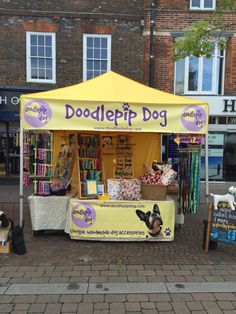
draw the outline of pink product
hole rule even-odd
[[[148,173],[144,174],[141,178],[140,177],[141,183],[150,184],[161,184],[161,171],[156,171],[152,173]]]
[[[63,188],[62,183],[61,181],[56,182],[56,181],[52,183],[51,186],[51,190],[54,191],[58,191],[62,189]]]
[[[25,186],[29,186],[30,184],[30,178],[28,173],[26,172],[24,172],[23,175],[23,185]]]
[[[161,178],[160,182],[161,180],[161,184],[166,185],[171,185],[175,183],[176,175],[177,177],[177,172],[176,172],[172,169],[171,169],[167,172],[162,174]]]
[[[43,177],[47,176],[47,165],[45,164],[37,164],[37,175],[39,176],[43,176]]]
[[[24,158],[23,163],[23,168],[27,169],[28,171],[29,169],[29,163],[30,165],[29,160],[30,159]]]
[[[120,184],[120,189],[118,197],[119,200],[140,200],[141,196],[141,181],[138,179],[121,179]]]
[[[38,148],[37,151],[38,159],[43,160],[45,160],[46,162],[47,158],[47,150],[46,150],[42,148]]]
[[[38,185],[37,188],[37,192],[38,194],[43,196],[45,195],[49,195],[50,193],[50,185],[49,181],[40,181],[36,184]]]
[[[23,147],[23,152],[24,154],[28,154],[29,152],[29,148],[27,144],[24,144]]]

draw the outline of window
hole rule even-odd
[[[188,57],[184,59],[181,59],[176,62],[175,73],[175,94],[205,94],[218,95],[223,94],[224,65],[225,55],[225,51],[219,50],[216,44],[214,44],[212,53],[212,57],[208,58],[204,57]]]
[[[27,54],[26,52],[27,64],[27,82],[54,83],[56,82],[56,75],[55,52],[55,33],[30,32],[26,32],[26,48]]]
[[[214,0],[190,0],[190,10],[215,10],[216,1]]]
[[[104,35],[84,34],[83,41],[83,79],[84,81],[95,77],[107,72],[111,70],[111,35]]]

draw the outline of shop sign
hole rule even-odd
[[[210,239],[231,244],[236,245],[236,211],[226,207],[222,207],[218,209],[212,209],[212,222],[210,234]]]
[[[223,100],[224,104],[224,110],[221,112],[223,112],[226,113],[224,112],[236,113],[236,99],[225,99]]]
[[[209,115],[216,116],[230,116],[236,113],[236,97],[234,96],[227,96],[229,95],[220,96],[194,95],[195,96],[188,95],[189,98],[197,99],[203,101],[207,102],[209,105]]]
[[[172,241],[174,238],[175,203],[172,201],[128,201],[103,201],[70,199],[70,236],[73,238],[92,238],[96,239],[107,238],[115,240],[116,239],[145,239],[159,241]],[[144,221],[152,211],[154,207],[159,209],[158,219],[162,223],[159,229],[154,233],[150,231],[149,221]]]
[[[3,92],[5,93],[0,92],[0,107],[2,108],[4,106],[8,106],[6,107],[13,105],[13,106],[17,106],[18,105],[20,101],[19,97],[14,94],[16,93],[8,92]]]
[[[0,120],[3,121],[19,121],[20,101],[20,95],[24,93],[29,93],[29,90],[24,89],[19,89],[4,88],[0,89],[0,110],[1,116]],[[31,93],[36,91],[30,90]]]

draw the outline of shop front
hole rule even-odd
[[[175,177],[175,171],[166,166],[155,172],[151,169],[154,160],[161,161],[161,133],[192,134],[194,139],[205,134],[208,127],[208,108],[207,103],[161,92],[136,82],[113,72],[109,72],[96,78],[80,84],[47,92],[21,96],[21,180],[20,195],[23,195],[23,183],[27,183],[30,170],[30,159],[27,155],[30,150],[34,150],[34,194],[29,198],[33,231],[53,228],[53,217],[60,211],[61,221],[56,220],[59,229],[64,222],[64,231],[70,234],[71,239],[112,240],[133,240],[170,241],[174,239],[176,204],[175,200],[169,196],[160,196],[160,190],[167,187],[169,182]],[[146,188],[154,187],[156,192],[152,194],[145,192]],[[191,148],[196,160],[196,142]],[[65,202],[63,208],[59,198]],[[50,216],[52,224],[48,227]],[[20,212],[20,221],[24,214]],[[145,185],[140,178],[145,179]],[[22,204],[22,196],[19,203]]]
[[[20,109],[20,94],[25,93],[39,92],[39,89],[34,89],[19,87],[0,87],[0,179],[6,177],[19,177],[20,171],[20,154],[19,139],[20,119],[19,115]]]
[[[207,101],[209,105],[209,122],[208,143],[209,181],[235,181],[236,173],[236,97],[225,95],[223,96],[194,96],[194,98]],[[205,176],[205,151],[203,148],[202,153],[202,164],[201,179],[204,180]]]

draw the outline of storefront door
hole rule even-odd
[[[224,167],[223,171],[224,173],[224,177],[225,181],[235,181],[236,179],[236,133],[227,133],[226,135],[225,133],[224,152]]]
[[[15,122],[0,122],[0,177],[16,176],[19,175],[20,169],[20,155],[19,149],[20,151],[19,142],[19,123]]]

